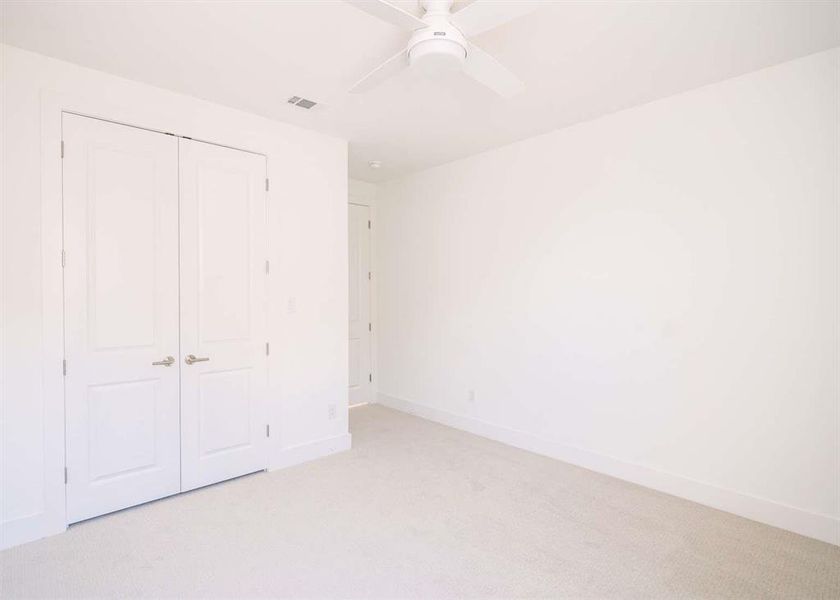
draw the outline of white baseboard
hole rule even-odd
[[[303,463],[332,454],[350,449],[352,437],[350,433],[340,435],[281,449],[277,454],[273,456],[268,470],[271,471],[289,467]]]
[[[688,478],[590,451],[546,440],[525,432],[504,427],[380,393],[377,400],[379,404],[519,448],[579,466],[763,523],[840,546],[840,518],[815,513]]]
[[[55,518],[51,518],[45,513],[39,513],[0,523],[0,550],[2,550],[64,532],[66,528],[66,524]],[[274,470],[289,467],[349,449],[351,445],[351,434],[345,434],[283,449],[272,460],[268,470]]]
[[[67,524],[59,521],[54,517],[50,518],[47,513],[39,513],[0,523],[0,550],[2,550],[64,532]]]

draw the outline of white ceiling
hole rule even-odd
[[[701,2],[581,2],[548,0],[535,12],[473,39],[526,81],[526,92],[505,101],[457,73],[435,82],[408,70],[369,93],[353,97],[344,93],[361,76],[405,45],[407,34],[339,0],[229,1],[225,2],[3,2],[0,14],[4,42],[51,56],[350,139],[350,175],[366,181],[380,181],[696,87],[840,45],[840,3],[831,1]],[[310,112],[287,104],[286,99],[294,94],[326,103]],[[422,14],[414,0],[393,2],[417,14]],[[370,160],[382,160],[383,166],[378,172],[367,167]]]

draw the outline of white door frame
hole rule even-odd
[[[185,123],[183,118],[147,105],[128,107],[111,104],[94,95],[84,96],[43,89],[40,94],[41,140],[40,146],[42,285],[42,369],[44,494],[41,511],[2,524],[2,548],[63,532],[68,527],[66,505],[65,472],[65,401],[63,367],[64,353],[64,275],[61,260],[63,245],[62,150],[62,115],[66,112],[163,133],[178,132],[186,137],[200,139],[189,128],[193,123]],[[209,142],[266,156],[266,168],[269,173],[269,150],[260,148],[260,139],[247,132],[222,126],[212,134],[217,141]],[[251,149],[240,148],[235,141],[228,143],[221,140],[246,140]],[[269,239],[266,244],[269,254],[271,245]],[[267,314],[267,338],[270,331]],[[267,219],[269,201],[267,192]]]

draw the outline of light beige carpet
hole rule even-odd
[[[370,406],[351,410],[352,451],[286,470],[250,476],[79,524],[63,534],[0,553],[0,596],[5,597],[306,597],[355,598],[626,597],[840,598],[840,548],[789,533],[380,407]]]

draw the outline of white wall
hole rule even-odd
[[[840,455],[838,399],[838,280],[839,50],[835,49],[547,134],[382,185],[378,193],[379,401],[524,447],[825,540],[840,543]]]
[[[42,213],[42,169],[60,169],[56,147],[42,147],[42,134],[58,115],[47,114],[49,123],[42,121],[42,110],[59,102],[85,107],[98,116],[266,153],[271,187],[269,198],[271,272],[269,321],[272,440],[270,466],[279,467],[347,447],[347,160],[347,142],[248,114],[2,45],[2,179],[0,287],[0,358],[0,548],[63,529],[63,483],[59,467],[63,464],[63,441],[55,437],[55,417],[62,398],[47,393],[61,365],[42,358],[55,352],[45,346],[54,340],[44,324],[54,319],[43,308],[56,300],[44,293],[44,280],[58,264],[41,250],[58,242],[41,233],[45,218],[53,218]],[[337,418],[328,420],[328,404],[337,405]],[[288,312],[289,298],[295,298],[296,311]]]

